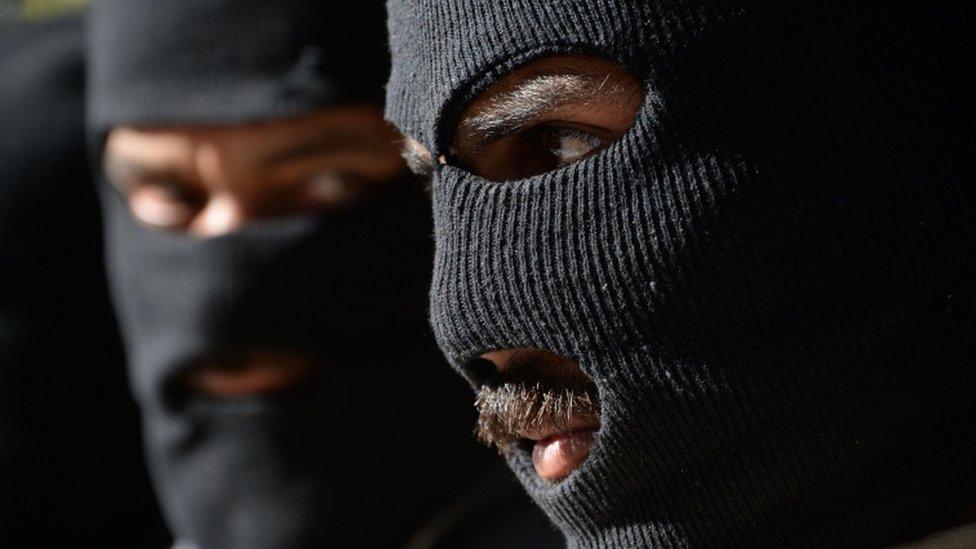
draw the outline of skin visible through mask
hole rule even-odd
[[[121,127],[111,130],[106,143],[104,165],[111,182],[126,196],[133,217],[150,227],[184,232],[203,238],[229,234],[253,219],[346,209],[398,176],[404,168],[396,153],[396,133],[383,122],[379,107],[365,105],[330,108],[304,117],[242,125],[223,126]]]
[[[448,151],[437,160],[442,164],[453,164],[491,181],[515,181],[567,166],[598,152],[618,140],[631,126],[644,99],[644,91],[640,82],[621,65],[598,57],[579,55],[557,55],[536,60],[502,78],[476,97],[463,111]],[[432,154],[418,141],[407,139],[403,153],[414,172],[427,173],[433,170]]]

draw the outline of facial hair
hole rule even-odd
[[[487,445],[496,447],[501,454],[507,454],[515,442],[524,438],[526,433],[542,431],[560,432],[570,429],[573,424],[591,424],[600,422],[600,405],[596,385],[583,375],[567,375],[561,372],[545,372],[545,361],[531,360],[510,365],[504,372],[490,377],[481,387],[474,403],[479,413],[475,433],[478,440]]]

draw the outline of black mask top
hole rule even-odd
[[[972,14],[959,3],[921,8],[902,3],[724,2],[393,0],[389,5],[393,70],[388,89],[388,117],[437,156],[448,154],[453,128],[467,102],[500,76],[535,58],[553,53],[593,53],[620,62],[643,82],[647,99],[630,131],[617,143],[573,165],[526,179],[496,184],[450,164],[436,168],[433,181],[436,250],[431,319],[441,347],[456,368],[489,349],[544,348],[574,358],[597,383],[602,403],[602,427],[588,461],[558,485],[538,479],[525,452],[515,452],[510,461],[526,487],[575,547],[678,547],[881,546],[940,528],[976,501],[976,419],[973,297],[974,195],[971,142],[965,131],[972,91],[960,76],[972,69],[970,38],[963,24]]]
[[[383,6],[377,1],[354,2],[344,1],[324,4],[310,0],[263,2],[259,0],[221,0],[204,2],[176,0],[146,4],[113,0],[103,0],[93,3],[92,18],[95,31],[90,38],[92,70],[89,116],[95,127],[104,129],[120,124],[227,123],[278,118],[303,114],[325,105],[344,102],[380,101],[387,72],[386,38],[382,29]]]
[[[97,200],[88,170],[84,128],[84,18],[75,14],[34,21],[18,20],[0,21],[0,279],[4,280],[0,289],[0,486],[3,493],[0,527],[10,539],[21,539],[27,545],[47,547],[158,547],[164,535],[143,463],[136,412],[126,389],[122,352],[106,289]]]
[[[143,227],[133,220],[121,196],[104,181],[100,182],[106,214],[110,278],[129,357],[133,386],[142,410],[153,477],[175,535],[204,549],[390,546],[405,540],[416,523],[474,464],[463,387],[435,366],[440,357],[429,335],[425,311],[431,249],[429,205],[417,187],[400,182],[348,212],[259,220],[232,234],[205,239]],[[94,3],[91,19],[91,128],[96,150],[114,125],[232,124],[302,115],[333,104],[377,100],[387,66],[381,6],[374,2],[339,2],[231,0],[211,2],[106,0]],[[302,353],[315,361],[317,375],[293,390],[274,395],[220,400],[188,390],[183,376],[200,358],[256,348]]]

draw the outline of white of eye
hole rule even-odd
[[[559,160],[563,164],[568,164],[576,161],[586,156],[596,149],[603,145],[602,140],[598,137],[585,132],[573,130],[562,131],[558,136],[556,145],[551,151]]]
[[[131,213],[137,220],[148,225],[159,227],[171,227],[180,226],[188,222],[193,214],[189,206],[175,199],[171,193],[165,190],[153,187],[144,187],[133,191],[130,195],[128,202]]]

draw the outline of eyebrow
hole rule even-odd
[[[126,192],[132,189],[134,181],[171,182],[181,182],[185,180],[185,176],[176,170],[167,168],[155,168],[146,166],[136,161],[107,157],[104,164],[104,171],[109,181],[121,190]]]
[[[429,150],[416,140],[408,137],[402,140],[400,150],[402,158],[406,161],[407,165],[411,172],[417,175],[427,177],[432,176],[434,169],[434,161]]]
[[[547,112],[569,104],[583,105],[592,100],[601,92],[608,91],[615,94],[618,90],[616,86],[606,87],[611,75],[601,78],[579,74],[551,74],[532,77],[521,82],[512,90],[501,94],[489,100],[486,104],[476,115],[461,120],[457,132],[457,141],[467,147],[480,147],[520,129]]]
[[[358,152],[371,153],[377,151],[378,147],[374,140],[354,132],[333,131],[317,134],[313,137],[294,141],[276,151],[269,153],[259,160],[258,164],[264,166],[275,166],[298,160],[327,151]]]

